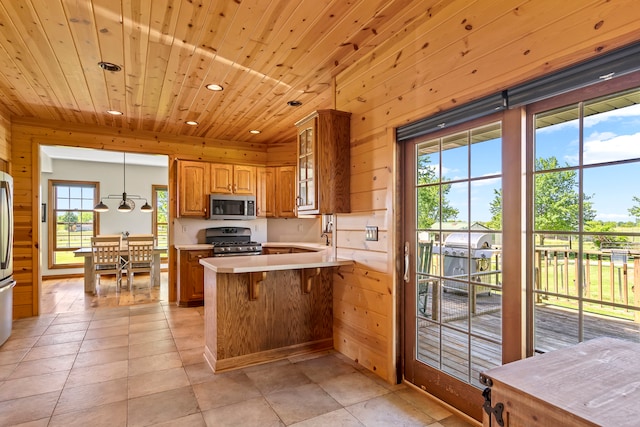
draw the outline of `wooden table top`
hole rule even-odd
[[[595,424],[611,426],[636,425],[640,417],[640,343],[604,337],[587,341],[568,348],[554,351],[511,363],[487,371],[483,374],[492,380],[495,389],[501,386],[525,393],[534,398],[567,411]]]

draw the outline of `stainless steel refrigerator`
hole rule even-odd
[[[13,288],[15,284],[13,277],[13,256],[12,252],[13,246],[13,180],[11,176],[4,172],[0,172],[0,346],[7,340],[11,333],[12,327],[13,305]]]

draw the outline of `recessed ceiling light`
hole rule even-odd
[[[185,123],[192,126],[195,126],[199,124],[198,122],[193,120],[188,120],[190,121],[186,121]]]
[[[206,87],[208,90],[215,91],[222,91],[223,89],[224,88],[220,85],[216,84],[207,84]]]
[[[259,134],[262,132],[259,130],[250,130],[250,133],[255,134]]]
[[[297,107],[302,105],[302,102],[297,100],[292,100],[287,102],[288,105],[293,107]]]
[[[113,63],[101,61],[98,64],[103,70],[117,72],[121,70],[122,68],[118,65]]]
[[[107,110],[107,112],[108,114],[116,116],[123,115],[123,113],[119,111],[115,110]]]

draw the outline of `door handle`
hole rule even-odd
[[[410,281],[409,272],[410,259],[409,256],[409,246],[408,242],[405,242],[404,251],[404,281],[408,283]]]

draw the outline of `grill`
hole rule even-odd
[[[491,247],[491,235],[486,233],[474,232],[469,233],[451,233],[445,240],[443,245],[439,248],[439,252],[443,255],[443,275],[446,277],[456,278],[460,280],[465,280],[477,273],[488,270],[490,266],[490,260],[495,252]],[[444,279],[444,291],[450,290],[467,293],[467,284],[453,280],[448,280]],[[433,252],[437,252],[436,247]],[[478,277],[476,281],[480,281]]]
[[[252,255],[260,255],[262,251],[261,243],[251,241],[251,229],[246,227],[215,227],[211,228],[207,228],[205,232],[205,243],[213,245],[213,257]]]

